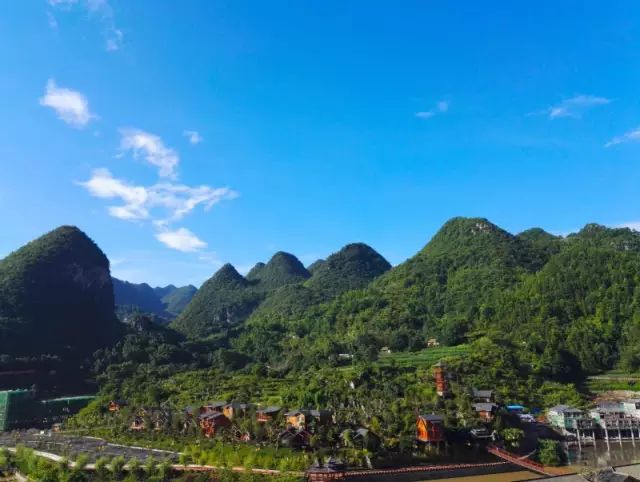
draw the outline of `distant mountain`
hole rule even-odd
[[[602,225],[593,223],[587,225],[577,233],[569,235],[567,239],[576,240],[580,240],[589,245],[615,249],[621,251],[627,251],[640,252],[640,232],[627,228],[608,228]]]
[[[311,272],[310,278],[301,283],[283,286],[267,297],[251,317],[250,323],[257,324],[264,322],[285,321],[292,317],[298,316],[311,306],[328,301],[347,291],[365,287],[374,279],[388,270],[391,266],[383,257],[370,247],[362,243],[348,244],[337,252],[332,254],[325,260],[319,260],[311,264],[306,272]]]
[[[171,320],[181,313],[193,297],[197,289],[190,285],[178,288],[173,285],[153,288],[145,283],[137,284],[113,278],[114,296],[118,314],[122,317],[134,312],[139,312],[148,313],[156,315],[162,319]]]
[[[324,300],[328,300],[347,290],[363,287],[377,276],[390,268],[389,263],[371,248],[360,243],[346,246],[319,265],[312,275],[293,254],[278,252],[266,263],[257,263],[244,278],[230,265],[226,265],[204,284],[184,312],[171,326],[192,337],[201,337],[219,333],[239,325],[255,313],[256,317],[287,316],[304,311],[307,307]]]
[[[120,333],[121,327],[114,315],[114,297],[108,259],[98,247],[85,233],[73,226],[62,226],[27,244],[0,261],[0,353],[18,356],[25,355],[53,354],[66,358],[82,357],[91,353],[97,348],[110,343]]]
[[[262,290],[267,291],[271,291],[281,286],[297,283],[308,279],[311,275],[303,265],[294,255],[280,251],[273,255],[267,264],[259,263],[248,273],[247,278],[248,280],[257,282]]]
[[[308,266],[307,265],[307,270],[312,274],[325,263],[325,260],[321,259],[319,259],[315,261]]]
[[[517,238],[529,244],[531,251],[532,264],[538,269],[548,262],[551,257],[560,251],[563,245],[564,241],[562,237],[553,235],[540,228],[531,228],[518,234]]]
[[[122,307],[129,307],[133,310],[161,315],[164,314],[164,307],[158,294],[152,287],[145,283],[139,284],[132,283],[114,278],[112,280],[114,291],[114,297],[116,305]]]
[[[230,264],[226,264],[201,286],[201,287],[182,313],[170,325],[177,330],[193,338],[199,338],[221,333],[236,326],[247,318],[262,300],[263,295],[260,291],[255,289],[251,282],[246,279]]]
[[[362,288],[375,278],[392,268],[389,262],[373,249],[364,243],[355,243],[347,245],[337,252],[331,255],[324,261],[315,267],[312,277],[306,282],[305,286],[320,294],[326,299],[332,298],[345,291]]]
[[[165,312],[168,313],[174,317],[178,316],[186,307],[197,292],[197,288],[191,285],[177,287],[170,285],[169,287],[161,288],[155,288],[156,293],[161,294],[161,301],[163,304]]]

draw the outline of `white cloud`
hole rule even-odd
[[[547,113],[550,119],[566,117],[580,118],[585,111],[594,107],[611,103],[611,99],[596,96],[586,95],[577,95],[571,98],[566,99],[559,103],[548,108],[543,112]]]
[[[212,206],[223,200],[228,200],[238,198],[238,193],[227,187],[215,188],[204,185],[193,187],[180,184],[160,183],[150,188],[151,200],[151,204],[164,207],[171,213],[170,217],[165,220],[160,221],[164,223],[170,223],[181,219],[199,205],[203,205],[205,211],[209,210]]]
[[[442,100],[436,103],[435,107],[430,110],[426,111],[420,111],[415,113],[415,117],[422,119],[428,119],[434,117],[435,115],[447,112],[449,108],[449,102]]]
[[[200,143],[204,140],[200,134],[196,131],[192,130],[184,130],[183,135],[187,137],[190,143],[195,145]]]
[[[192,187],[181,184],[164,182],[148,186],[134,185],[123,180],[114,178],[108,169],[103,168],[94,170],[89,180],[77,183],[88,191],[90,195],[103,199],[116,200],[121,203],[106,207],[110,216],[127,221],[137,221],[150,220],[156,229],[156,238],[169,247],[182,251],[194,251],[206,248],[206,244],[185,228],[174,230],[168,229],[171,224],[180,220],[200,205],[206,211],[221,201],[235,199],[239,194],[227,187],[215,188],[204,185]],[[207,261],[213,263],[212,255],[208,255]]]
[[[159,168],[159,174],[161,177],[176,178],[175,170],[180,160],[178,154],[172,149],[166,147],[159,136],[137,129],[121,129],[121,149],[124,151],[132,151],[134,158],[139,158],[141,155],[150,164]]]
[[[609,147],[620,144],[628,142],[640,141],[640,127],[633,129],[620,136],[615,137],[605,144],[605,147]]]
[[[165,245],[173,249],[184,252],[196,252],[206,248],[207,244],[196,236],[196,235],[186,228],[179,228],[175,230],[164,230],[156,233],[156,238]]]
[[[103,168],[94,170],[90,179],[80,183],[92,196],[104,199],[119,199],[123,204],[108,207],[109,214],[114,217],[126,220],[135,220],[152,219],[155,226],[163,227],[182,219],[201,204],[206,211],[221,201],[235,199],[239,194],[228,187],[214,188],[205,185],[190,187],[182,184],[168,183],[160,183],[150,186],[136,186],[119,179],[113,177],[109,170]]]
[[[95,116],[90,112],[88,102],[85,96],[79,92],[66,88],[62,88],[57,86],[54,79],[49,79],[46,86],[45,95],[39,99],[41,105],[54,109],[60,119],[73,126],[79,128],[86,126]]]
[[[145,187],[132,185],[118,179],[113,178],[109,170],[104,168],[94,170],[92,176],[88,181],[79,183],[81,186],[85,187],[92,196],[104,199],[120,199],[124,204],[120,206],[109,206],[108,209],[110,215],[117,218],[127,220],[138,220],[148,218],[149,216],[148,204],[150,199],[149,193]]]

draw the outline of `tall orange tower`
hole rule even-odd
[[[442,397],[447,393],[448,389],[448,385],[446,377],[445,366],[442,362],[438,362],[434,367],[434,375],[436,387],[437,394]]]

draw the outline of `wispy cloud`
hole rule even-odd
[[[124,204],[117,206],[109,206],[108,211],[111,216],[125,220],[139,220],[149,218],[149,206],[150,196],[147,188],[140,186],[135,186],[113,177],[108,169],[103,168],[94,170],[91,178],[85,182],[80,182],[79,185],[83,186],[92,196],[104,199],[120,199]]]
[[[195,252],[203,250],[207,247],[207,243],[198,238],[196,235],[186,228],[179,228],[175,230],[164,230],[156,233],[156,238],[165,245],[173,249],[183,252]]]
[[[105,49],[109,52],[117,51],[121,48],[123,41],[123,35],[122,31],[114,27],[109,30],[108,35],[105,42]]]
[[[223,263],[219,258],[215,252],[211,251],[204,251],[206,252],[201,252],[199,255],[199,259],[204,262],[207,263],[211,264],[215,266],[222,266]]]
[[[437,102],[435,106],[432,109],[424,111],[419,111],[415,113],[415,117],[422,119],[428,119],[433,117],[436,115],[441,114],[447,112],[449,108],[449,102],[442,100]]]
[[[629,228],[633,230],[638,231],[640,232],[640,221],[627,221],[629,222],[622,223],[614,227],[623,228]]]
[[[214,188],[204,185],[192,187],[181,184],[163,182],[149,186],[134,185],[123,180],[114,178],[108,169],[103,168],[94,170],[90,179],[78,184],[85,188],[92,196],[104,199],[118,200],[122,204],[108,206],[108,211],[111,216],[124,220],[137,221],[150,219],[155,227],[162,228],[181,220],[200,205],[206,212],[219,202],[236,198],[239,194],[228,187]]]
[[[196,131],[194,130],[185,130],[183,133],[184,136],[187,137],[190,143],[195,145],[200,143],[204,140],[200,134]]]
[[[77,3],[78,3],[78,0],[48,0],[48,4],[54,7],[68,7]]]
[[[539,112],[532,114],[542,114],[546,115],[551,119],[564,118],[562,117],[580,118],[588,110],[598,106],[606,105],[612,102],[613,100],[603,97],[588,95],[576,95],[576,96],[566,99]]]
[[[58,24],[56,19],[54,15],[50,12],[47,12],[47,18],[49,27],[53,29],[57,29],[58,28]]]
[[[95,18],[97,18],[101,26],[102,33],[104,40],[104,47],[106,51],[111,52],[119,50],[122,46],[124,37],[123,33],[116,25],[114,12],[108,0],[48,0],[48,4],[53,8],[68,11],[77,5],[85,9]],[[57,27],[57,21],[53,25],[50,19],[50,26],[53,28]],[[52,14],[49,19],[53,18]]]
[[[604,147],[609,147],[620,144],[630,142],[635,142],[640,141],[640,127],[638,127],[629,131],[622,135],[615,137],[606,143]]]
[[[123,152],[131,151],[135,159],[142,157],[151,165],[158,167],[160,177],[175,178],[177,175],[175,171],[180,161],[178,154],[172,149],[165,146],[162,140],[159,136],[137,129],[127,128],[121,130],[121,148]]]
[[[39,99],[40,105],[52,108],[63,121],[77,128],[82,128],[86,126],[94,116],[90,111],[88,102],[85,96],[79,92],[66,88],[58,87],[53,79],[49,79],[47,83],[44,96]]]

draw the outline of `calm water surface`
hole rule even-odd
[[[640,462],[640,441],[636,441],[635,444],[631,441],[611,441],[607,444],[604,440],[597,440],[595,446],[583,447],[581,450],[577,447],[569,447],[568,454],[570,464],[580,467],[584,466],[591,467],[597,467],[616,466]]]

